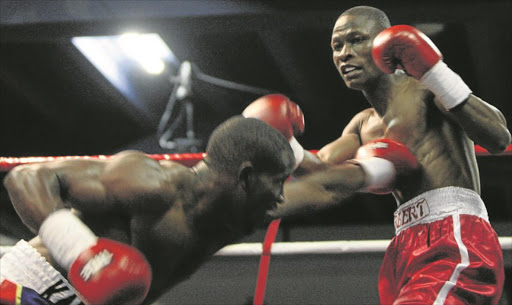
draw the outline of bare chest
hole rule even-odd
[[[462,148],[465,144],[465,139],[454,124],[425,96],[420,94],[405,94],[393,100],[382,117],[375,112],[369,115],[366,121],[361,125],[361,137],[363,144],[379,138],[389,138],[400,142],[407,146],[420,164],[421,170],[411,179],[397,183],[397,190],[394,195],[399,199],[408,199],[428,190],[448,186],[458,186],[475,189],[477,184],[472,177],[476,167],[471,159]]]
[[[385,112],[380,116],[375,110],[368,116],[367,120],[363,121],[361,128],[361,137],[363,144],[376,139],[385,137],[399,141],[410,147],[415,146],[415,142],[420,141],[429,131],[429,118],[428,114],[432,105],[428,103],[425,91],[413,87],[401,90],[390,99]]]

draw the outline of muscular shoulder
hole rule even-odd
[[[115,177],[118,179],[124,178],[131,179],[149,174],[153,174],[161,171],[161,167],[159,163],[145,154],[137,151],[124,151],[115,155],[109,160],[106,162],[106,166],[104,174],[104,177]]]
[[[370,117],[376,115],[376,112],[374,108],[367,108],[355,115],[357,116],[353,117],[360,120],[366,120]]]
[[[343,133],[346,134],[350,133],[354,133],[359,135],[363,126],[368,120],[368,119],[376,114],[374,108],[368,108],[364,110],[363,110],[355,115],[347,125]]]
[[[165,174],[183,172],[190,172],[189,168],[177,162],[172,161],[168,160],[162,160],[158,161],[152,158],[146,154],[139,151],[130,150],[117,153],[112,160],[111,167],[116,167],[121,165],[127,169],[125,170],[138,171],[138,170],[142,171],[141,173],[159,172],[165,175]]]
[[[110,160],[101,179],[106,191],[118,201],[125,204],[129,204],[129,207],[137,210],[138,206],[147,205],[149,204],[156,207],[171,204],[177,191],[176,185],[179,185],[189,172],[188,168],[178,163],[170,161],[163,161],[159,162],[140,152],[128,151],[118,154]]]
[[[113,161],[124,162],[149,162],[153,161],[156,162],[155,160],[151,158],[147,155],[146,154],[136,150],[127,150],[118,153],[113,156],[111,160]]]
[[[374,108],[368,108],[366,109],[365,109],[360,112],[353,117],[352,121],[361,124],[365,122],[371,117],[376,115],[376,112]]]

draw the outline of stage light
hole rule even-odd
[[[179,68],[179,61],[167,45],[157,33],[127,33],[122,35],[108,36],[90,36],[76,37],[72,38],[72,42],[89,61],[120,91],[131,100],[135,101],[139,99],[140,87],[144,81],[151,81],[147,77],[157,76],[167,70],[169,75],[175,73],[174,69]]]
[[[118,37],[118,41],[119,45],[126,55],[139,63],[145,70],[147,72],[151,74],[161,74],[165,69],[165,60],[168,58],[173,56],[171,51],[159,35],[155,34],[126,33]]]

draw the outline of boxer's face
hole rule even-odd
[[[380,29],[376,24],[376,22],[364,16],[358,16],[346,15],[340,17],[335,24],[331,39],[331,46],[333,53],[333,60],[336,67],[348,88],[363,90],[368,82],[383,74],[375,65],[371,54],[371,49],[373,38],[379,33]]]
[[[278,203],[282,203],[284,200],[283,191],[283,187],[284,183],[289,176],[289,174],[275,173],[260,173],[259,176],[258,182],[256,185],[256,190],[255,194],[260,204],[257,204],[266,211],[267,210],[276,208]]]
[[[246,177],[245,190],[247,197],[246,210],[252,223],[261,223],[267,212],[268,211],[276,208],[278,203],[282,203],[284,200],[284,195],[283,186],[285,182],[291,174],[293,167],[291,167],[285,171],[277,172],[260,171],[254,170]]]

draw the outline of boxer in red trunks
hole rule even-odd
[[[485,206],[480,197],[480,183],[473,143],[481,145],[492,153],[502,152],[510,144],[511,138],[504,116],[498,109],[475,96],[463,80],[444,63],[441,53],[423,32],[409,26],[391,26],[387,16],[381,10],[366,6],[358,6],[341,13],[334,26],[331,39],[334,63],[347,87],[361,91],[372,107],[355,115],[339,138],[320,149],[316,156],[306,152],[296,174],[306,174],[285,186],[285,202],[270,214],[273,218],[307,213],[339,204],[345,198],[358,191],[381,193],[392,191],[399,207],[395,214],[396,233],[386,253],[379,277],[379,296],[382,304],[498,304],[503,288],[504,274],[502,252],[495,232],[489,223]],[[396,159],[390,158],[395,150],[387,141],[402,143],[409,151],[400,148]],[[401,165],[396,162],[401,159],[406,163]],[[370,154],[361,154],[361,149]]]

